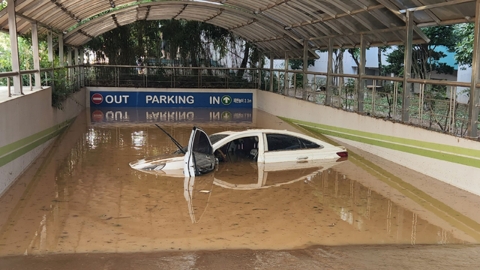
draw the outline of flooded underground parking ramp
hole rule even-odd
[[[480,241],[479,213],[462,204],[479,206],[477,198],[440,183],[428,184],[430,180],[418,173],[409,171],[370,155],[361,155],[349,147],[349,159],[332,162],[302,162],[295,164],[266,165],[246,160],[218,164],[214,171],[193,178],[169,176],[132,169],[128,164],[141,159],[170,154],[178,149],[170,137],[155,126],[159,125],[182,145],[186,147],[193,126],[199,126],[208,134],[229,130],[244,130],[248,128],[271,128],[307,132],[296,128],[271,115],[258,111],[243,112],[173,111],[169,112],[123,111],[114,112],[97,110],[80,115],[71,126],[0,199],[0,256],[35,254],[150,252],[154,251],[240,249],[274,250],[303,248],[316,245],[433,244],[474,244]],[[430,190],[433,186],[439,186],[434,192]]]

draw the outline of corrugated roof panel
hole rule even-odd
[[[283,56],[285,51],[298,55],[302,50],[302,40],[307,39],[317,46],[326,46],[330,37],[336,46],[358,46],[361,33],[372,44],[398,44],[402,42],[405,35],[405,9],[414,9],[413,14],[415,23],[422,26],[445,24],[471,21],[474,17],[476,1],[460,0],[345,0],[301,0],[289,1],[267,0],[263,1],[253,0],[229,0],[223,5],[220,0],[198,1],[154,1],[140,4],[136,1],[126,0],[101,1],[93,0],[16,0],[17,30],[22,34],[30,32],[30,22],[38,22],[40,34],[49,29],[60,32],[73,28],[72,33],[67,33],[65,41],[67,45],[79,46],[93,36],[101,34],[108,29],[131,23],[137,20],[158,20],[175,18],[180,19],[205,21],[227,29],[256,43],[259,48],[266,51],[280,50],[274,54]],[[0,11],[0,30],[8,32],[8,15],[5,9]],[[414,41],[421,41],[422,36],[418,29],[414,33]],[[116,15],[116,23],[110,16]],[[106,13],[95,19],[91,18]],[[110,4],[115,3],[115,8]]]

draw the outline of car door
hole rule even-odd
[[[304,139],[294,136],[288,134],[274,133],[265,133],[265,150],[264,157],[265,163],[284,162],[296,162],[300,163],[315,159],[315,155],[319,152],[320,145],[318,148],[305,148],[305,144]]]
[[[184,159],[184,175],[187,177],[191,177],[200,175],[205,174],[214,170],[216,162],[215,157],[213,154],[213,148],[211,144],[210,140],[207,134],[201,129],[197,127],[194,127],[191,134]]]

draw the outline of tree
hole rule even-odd
[[[32,45],[31,36],[19,36],[18,38],[19,62],[20,66],[20,70],[29,70],[33,69],[33,56],[31,47]],[[12,70],[11,61],[11,57],[10,40],[9,35],[4,33],[0,33],[0,72],[7,72]],[[43,68],[47,68],[51,67],[51,63],[48,60],[47,44],[45,40],[39,37],[39,50],[40,66]],[[27,84],[26,80],[24,83]]]
[[[457,38],[457,42],[455,48],[455,59],[459,65],[466,65],[471,66],[472,64],[473,47],[474,37],[474,23],[464,23],[462,24],[458,24],[454,26],[454,33]]]
[[[433,72],[440,74],[452,74],[455,68],[439,61],[447,55],[438,49],[439,46],[444,46],[448,51],[453,52],[457,41],[453,26],[433,26],[421,29],[431,41],[429,43],[421,44],[416,44],[412,46],[412,68],[411,73],[413,78],[430,79]],[[426,111],[430,111],[430,124],[435,123],[443,130],[445,127],[437,118],[435,111],[436,107],[435,100],[446,98],[446,86],[429,85],[424,91],[424,104]],[[405,46],[397,46],[399,47],[387,56],[387,62],[390,64],[385,67],[385,73],[393,73],[399,76],[403,76],[404,72],[404,56]]]
[[[162,39],[167,43],[166,50],[170,59],[178,59],[183,66],[191,66],[195,67],[204,66],[210,66],[214,50],[220,58],[227,57],[228,53],[238,47],[240,47],[246,42],[227,30],[204,22],[180,20],[163,20],[161,21],[139,21],[112,30],[90,41],[87,45],[91,50],[96,52],[99,58],[109,58],[109,63],[114,64],[131,64],[135,63],[135,58],[141,56],[148,58],[161,59],[161,43]]]
[[[97,60],[103,60],[108,59],[110,65],[132,65],[138,57],[145,56],[158,57],[158,52],[160,37],[159,38],[160,33],[158,27],[158,22],[152,21],[138,21],[135,23],[123,26],[122,26],[107,32],[93,39],[86,44],[86,47],[95,53]]]
[[[448,51],[453,52],[456,44],[456,39],[453,26],[437,26],[433,27],[423,28],[422,30],[431,41],[428,43],[412,45],[412,74],[414,78],[430,79],[431,73],[436,72],[442,74],[452,74],[454,70],[452,66],[440,62],[440,59],[447,57],[445,53],[436,49],[440,46],[446,47]],[[403,76],[403,70],[404,54],[405,46],[398,46],[396,50],[395,50],[387,56],[387,62],[390,64],[385,67],[385,73],[393,73],[398,76]]]
[[[289,60],[289,65],[291,69],[296,70],[302,70],[303,68],[303,59],[293,59]],[[303,86],[303,74],[301,73],[295,73],[295,77],[296,85],[294,86],[302,88]],[[313,59],[309,59],[307,63],[308,63],[308,67],[313,66],[314,66],[315,62]]]

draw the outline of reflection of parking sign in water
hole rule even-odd
[[[243,108],[234,108],[227,110],[220,110],[213,108],[178,108],[174,109],[170,108],[133,108],[91,107],[92,122],[104,122],[101,124],[112,123],[157,123],[188,122],[202,123],[207,122],[215,122],[219,121],[223,122],[246,123],[252,123],[253,119],[253,109]]]
[[[232,114],[229,112],[223,112],[222,115],[222,120],[224,121],[228,121],[232,120]]]
[[[92,121],[96,122],[100,122],[103,121],[104,116],[103,112],[99,110],[96,110],[92,112]]]

